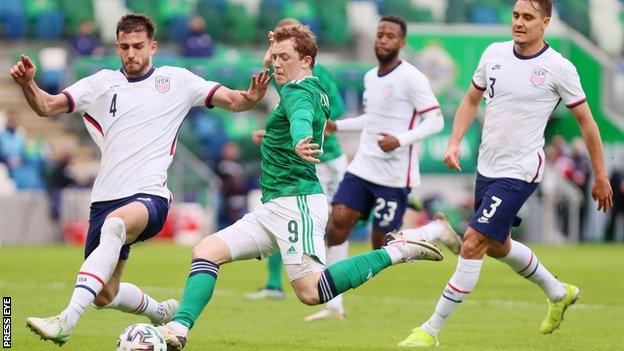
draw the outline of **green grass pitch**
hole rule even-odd
[[[222,266],[214,297],[191,332],[187,350],[395,350],[398,342],[429,316],[444,286],[454,269],[456,258],[446,250],[446,260],[440,263],[415,263],[391,267],[357,290],[346,293],[347,320],[305,323],[302,318],[318,309],[300,304],[288,286],[286,300],[250,302],[243,299],[244,294],[259,287],[265,280],[265,264],[254,260]],[[622,246],[583,245],[564,247],[533,247],[542,263],[563,280],[581,287],[581,299],[567,313],[561,328],[551,335],[539,335],[539,325],[546,312],[545,297],[537,287],[516,275],[506,266],[492,259],[486,259],[477,288],[453,315],[440,335],[440,350],[613,350],[624,348],[624,255]],[[21,351],[58,350],[51,342],[43,342],[24,327],[27,316],[50,316],[66,307],[81,260],[81,248],[53,246],[49,247],[0,247],[0,295],[12,297],[12,349]],[[190,248],[157,243],[134,246],[124,279],[138,285],[157,299],[180,296],[190,263]],[[117,337],[126,326],[140,322],[148,322],[146,318],[114,311],[89,309],[62,350],[114,350]],[[352,244],[351,254],[367,250],[367,244]]]

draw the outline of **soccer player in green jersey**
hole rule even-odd
[[[394,264],[416,260],[442,260],[442,254],[436,247],[424,242],[409,241],[399,233],[389,233],[387,245],[377,250],[353,257],[326,267],[324,236],[328,217],[328,204],[315,171],[315,165],[321,161],[316,157],[322,153],[324,128],[330,114],[328,97],[317,78],[312,75],[317,46],[315,37],[305,26],[290,26],[275,32],[271,54],[277,83],[282,86],[279,103],[268,118],[261,147],[262,160],[261,169],[262,204],[231,226],[203,239],[193,250],[190,271],[181,300],[181,304],[171,322],[159,327],[170,350],[181,350],[187,342],[187,334],[212,296],[220,266],[229,262],[268,256],[279,251],[282,255],[287,274],[298,298],[308,306],[327,302],[337,295],[361,285],[384,269]]]
[[[323,145],[323,152],[319,157],[320,162],[316,168],[316,173],[328,201],[331,201],[346,170],[348,161],[342,150],[338,138],[334,133],[326,136]],[[244,296],[249,300],[270,299],[281,299],[285,297],[282,287],[282,255],[278,252],[268,257],[267,262],[268,274],[266,286]],[[339,90],[330,73],[325,67],[316,62],[311,72],[317,78],[327,94],[330,104],[330,120],[336,120],[344,114],[345,106]],[[337,261],[341,259],[331,259],[332,255],[347,257],[348,241],[344,243],[327,249],[327,255],[331,261]],[[291,25],[301,25],[298,20],[291,18],[286,18],[279,21],[274,30],[268,33],[269,44],[273,45],[273,32]],[[343,296],[338,296],[331,303],[336,303],[339,308],[327,310],[335,313],[335,318],[343,318],[342,306],[341,301]],[[252,139],[259,147],[266,131],[262,129],[253,132]],[[263,65],[272,71],[272,60],[270,46],[263,59]],[[279,93],[282,87],[273,80],[274,85]]]

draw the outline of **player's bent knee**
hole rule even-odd
[[[463,241],[461,248],[460,255],[462,258],[471,259],[481,259],[488,249],[489,243],[486,236],[470,228],[469,228],[464,236]]]
[[[297,291],[295,291],[298,298],[301,302],[309,306],[314,306],[319,304],[320,303],[320,299],[318,295],[318,289],[317,291],[315,286],[314,289],[305,289]]]
[[[192,259],[205,259],[220,265],[221,264],[231,261],[231,256],[229,248],[225,242],[221,239],[213,235],[212,235],[205,238],[198,244],[193,248],[192,255]]]

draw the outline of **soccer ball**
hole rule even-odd
[[[140,324],[135,324],[128,327],[122,332],[118,339],[116,351],[167,351],[167,346],[164,338],[160,332],[153,326],[145,323],[138,323]]]

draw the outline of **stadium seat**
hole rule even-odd
[[[73,36],[80,25],[81,24],[86,21],[94,22],[94,10],[92,1],[59,0],[59,6],[64,15],[66,24],[65,29],[66,36]]]
[[[470,22],[477,24],[499,24],[499,15],[496,8],[492,6],[488,5],[475,5],[470,8],[469,12],[470,18]]]
[[[223,28],[223,16],[227,7],[227,0],[198,0],[196,10],[197,14],[204,18],[206,25],[206,31],[213,39],[220,39]]]
[[[256,18],[248,13],[247,8],[242,4],[230,2],[227,7],[223,16],[223,24],[224,30],[220,39],[240,44],[247,44],[253,42],[255,38]]]
[[[31,22],[36,21],[41,13],[59,10],[58,3],[56,0],[24,0],[24,6],[28,17]]]
[[[446,23],[468,23],[469,21],[468,14],[469,4],[468,0],[448,0],[448,6],[446,12]]]
[[[266,41],[267,31],[273,29],[279,20],[284,19],[284,8],[288,0],[262,0],[260,7],[258,21],[258,35],[257,39],[260,40]]]
[[[284,17],[295,18],[300,21],[304,25],[309,26],[312,32],[316,34],[318,40],[322,37],[319,18],[318,20],[317,10],[316,6],[312,2],[299,0],[287,3],[284,7]]]
[[[168,20],[166,25],[168,30],[167,36],[168,40],[172,41],[179,42],[183,41],[187,36],[189,32],[189,22],[192,16],[188,15],[181,14],[172,16]]]
[[[64,23],[63,16],[59,10],[51,10],[39,13],[36,18],[34,25],[34,37],[37,39],[56,39],[60,38],[63,32]]]
[[[323,43],[337,46],[346,44],[349,40],[351,36],[349,28],[349,23],[346,10],[346,5],[347,1],[343,0],[336,0],[338,1],[333,1],[318,8],[320,21],[321,23],[323,35]]]

